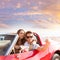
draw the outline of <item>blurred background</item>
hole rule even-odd
[[[41,36],[46,37],[50,37],[48,36],[53,37],[54,36],[55,38],[55,36],[59,38],[60,41],[60,0],[0,0],[0,34],[5,33],[14,33],[19,29],[21,28],[25,30],[25,31],[30,30],[36,32]]]

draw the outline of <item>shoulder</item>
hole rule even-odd
[[[33,44],[33,49],[38,49],[36,48],[40,47],[39,44]]]
[[[28,42],[26,42],[25,41],[24,46],[29,46]]]

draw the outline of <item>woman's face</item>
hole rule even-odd
[[[19,34],[18,34],[20,39],[22,39],[24,37],[25,33],[24,31],[20,31]]]

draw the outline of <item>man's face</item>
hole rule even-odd
[[[28,33],[26,37],[28,43],[31,43],[33,40],[33,34],[32,33]]]

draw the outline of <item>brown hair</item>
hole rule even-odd
[[[25,41],[25,37],[22,37],[24,38],[20,40],[20,38],[18,38],[18,40],[16,44],[19,45],[24,44],[26,40]],[[19,29],[17,32],[18,35],[21,31],[25,31],[22,29]],[[21,43],[22,44],[19,43],[20,41]]]
[[[23,29],[19,29],[17,32],[18,35],[20,32],[21,31],[25,31]]]
[[[30,31],[27,31],[25,35],[26,37],[28,33],[29,35],[29,33],[32,34],[34,33]]]

